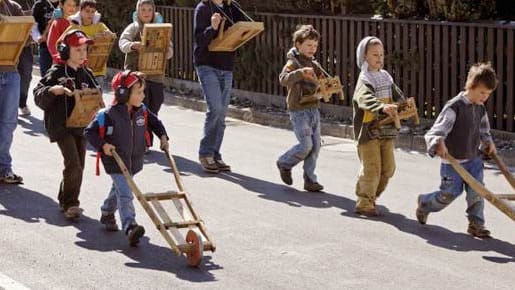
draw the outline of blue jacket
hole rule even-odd
[[[201,1],[195,8],[194,17],[194,62],[195,66],[205,65],[213,67],[220,70],[231,71],[233,70],[234,62],[234,52],[211,52],[208,50],[208,46],[213,39],[217,37],[218,33],[218,30],[214,30],[211,26],[211,17],[214,13],[218,13],[225,17],[221,10],[235,23],[239,21],[244,21],[246,20],[243,14],[233,5],[223,4],[223,8],[218,7],[210,1],[206,2]],[[226,19],[225,24],[225,30],[232,25],[230,21]]]
[[[116,151],[121,158],[132,175],[134,175],[142,169],[144,155],[146,147],[145,133],[146,129],[145,123],[143,106],[135,109],[131,115],[126,104],[117,104],[107,109],[104,114],[105,118],[104,129],[105,127],[105,138],[101,138],[97,116],[88,126],[84,131],[85,136],[90,144],[101,154],[101,159],[107,174],[122,173],[113,157],[107,156],[103,153],[102,146],[106,143],[112,144],[116,147]],[[151,112],[147,108],[148,116],[147,125],[150,131],[160,137],[167,134],[162,122]]]

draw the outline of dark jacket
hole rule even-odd
[[[36,22],[39,32],[39,33],[43,34],[48,25],[48,23],[52,18],[54,9],[55,9],[58,4],[58,2],[57,1],[54,5],[47,0],[37,0],[34,4],[32,8],[32,14]]]
[[[218,13],[225,17],[224,14],[231,19],[234,23],[246,20],[243,14],[233,5],[223,4],[223,8],[218,7],[210,1],[205,2],[201,1],[195,8],[194,17],[194,43],[193,47],[194,51],[194,62],[195,66],[207,65],[221,70],[232,71],[234,64],[234,52],[211,52],[208,50],[208,46],[213,39],[218,35],[218,30],[214,30],[211,26],[211,17],[214,13]],[[227,19],[225,22],[225,30],[233,24]]]
[[[62,85],[73,91],[76,87],[77,89],[92,88],[97,88],[98,85],[90,69],[86,68],[79,68],[77,71],[65,64],[55,64],[50,68],[45,77],[41,79],[37,86],[33,90],[36,105],[44,110],[44,123],[51,142],[55,142],[69,134],[81,137],[83,136],[83,128],[66,128],[66,120],[71,114],[75,105],[75,98],[62,95],[55,95],[48,90],[55,85]]]
[[[106,138],[102,139],[99,132],[99,124],[97,118],[92,121],[84,131],[84,133],[88,141],[97,151],[101,153],[101,157],[105,170],[108,174],[121,173],[121,171],[113,157],[108,156],[103,153],[102,146],[106,143],[112,144],[116,147],[116,151],[121,158],[131,174],[135,174],[141,170],[143,165],[143,159],[146,147],[146,141],[145,136],[146,126],[158,136],[167,136],[166,131],[161,121],[151,112],[147,108],[148,116],[147,124],[145,127],[144,112],[143,106],[136,109],[130,114],[127,105],[123,104],[117,104],[105,110],[105,118],[104,125]]]

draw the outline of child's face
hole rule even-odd
[[[365,55],[365,61],[367,61],[369,68],[369,70],[374,71],[378,71],[383,67],[384,61],[384,50],[383,46],[379,44],[374,44],[376,45],[369,46]]]
[[[63,3],[63,8],[62,6],[64,16],[67,17],[72,15],[76,13],[77,11],[77,4],[75,0],[68,0]]]
[[[491,94],[492,94],[493,90],[487,88],[484,84],[480,83],[475,87],[467,90],[467,95],[469,99],[472,103],[480,105],[480,104],[484,104],[488,99]]]
[[[88,6],[86,6],[80,11],[80,15],[82,19],[82,24],[85,25],[90,25],[93,23],[93,19],[96,11],[96,8]]]
[[[152,5],[150,4],[143,4],[139,7],[138,12],[138,16],[141,22],[142,21],[144,23],[149,23],[152,21],[154,14],[154,10]]]
[[[309,58],[313,58],[317,50],[318,46],[318,40],[307,39],[302,42],[303,43],[298,42],[296,43],[296,47],[300,54]]]
[[[84,44],[80,46],[71,46],[70,49],[70,57],[68,60],[69,63],[73,65],[78,66],[82,65],[87,59],[87,50],[88,44]]]
[[[144,92],[145,87],[139,82],[138,82],[132,86],[130,91],[130,95],[128,103],[131,106],[136,107],[140,107],[143,101],[144,97],[145,97]]]

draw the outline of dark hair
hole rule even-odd
[[[80,10],[81,10],[87,7],[96,8],[97,3],[96,0],[81,0],[79,6]]]
[[[469,69],[465,85],[465,89],[473,89],[477,87],[480,83],[490,90],[496,90],[498,83],[498,81],[495,70],[493,68],[490,62],[482,62],[475,64]]]
[[[319,41],[320,37],[320,33],[311,25],[301,25],[297,26],[297,30],[294,32],[292,36],[293,44],[299,43],[302,44],[306,39],[312,40]]]
[[[59,0],[59,4],[62,6],[64,6],[65,2],[69,0]]]

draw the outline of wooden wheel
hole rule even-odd
[[[202,260],[203,254],[203,244],[201,235],[197,232],[193,230],[189,230],[187,233],[186,238],[186,242],[190,245],[192,246],[190,251],[185,253],[187,258],[188,265],[195,267],[199,266]]]

